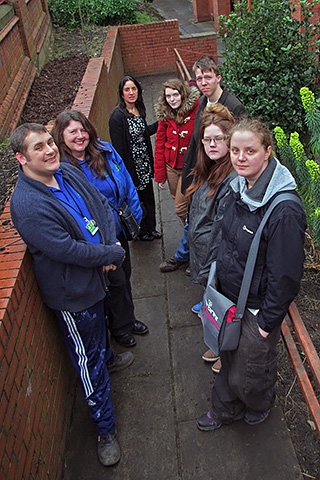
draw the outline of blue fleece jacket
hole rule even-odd
[[[125,201],[139,224],[141,223],[142,217],[142,209],[140,205],[140,201],[133,181],[122,159],[110,143],[99,141],[98,148],[104,156],[106,163],[105,178],[103,179],[95,174],[90,167],[88,161],[82,161],[78,160],[83,172],[89,181],[98,188],[98,189],[116,209],[120,208],[121,204]],[[116,225],[116,234],[125,233],[119,220],[118,213],[112,208]],[[67,158],[63,159],[68,162]],[[110,177],[110,172],[112,177]]]
[[[124,249],[116,244],[117,240],[113,215],[106,199],[96,188],[86,180],[81,171],[70,165],[63,163],[61,169],[63,177],[83,198],[93,218],[97,223],[101,235],[102,243],[98,244],[87,242],[77,222],[67,209],[60,203],[47,186],[26,176],[20,166],[18,181],[11,200],[11,214],[14,225],[27,245],[33,257],[34,272],[44,301],[50,308],[75,312],[83,310],[93,305],[104,298],[106,287],[105,279],[102,273],[102,266],[112,264],[119,266],[124,258]]]

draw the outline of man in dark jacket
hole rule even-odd
[[[242,103],[232,94],[228,91],[226,87],[221,85],[221,77],[218,65],[211,56],[202,56],[197,60],[193,66],[197,86],[203,95],[200,99],[197,113],[195,119],[193,135],[184,160],[182,171],[182,186],[181,188],[183,195],[191,184],[193,179],[191,172],[195,165],[197,160],[197,151],[199,140],[199,130],[201,122],[201,116],[206,106],[215,103],[219,103],[227,107],[237,120],[246,115],[246,110]],[[168,272],[173,271],[189,261],[189,250],[187,237],[188,235],[188,223],[185,224],[183,237],[175,254],[161,263],[159,268],[163,272]],[[189,270],[187,269],[187,275]]]
[[[90,410],[90,415],[98,430],[98,457],[104,466],[116,464],[120,459],[120,448],[115,435],[115,416],[110,394],[109,372],[120,370],[130,365],[134,358],[131,352],[114,356],[108,345],[104,311],[104,303],[107,287],[106,273],[119,267],[124,260],[125,252],[116,236],[113,214],[105,198],[83,175],[78,169],[68,164],[60,164],[59,151],[48,131],[41,125],[33,123],[20,125],[11,135],[11,146],[20,164],[18,182],[11,200],[11,215],[14,224],[33,256],[33,267],[43,300],[54,312],[73,364],[76,370]]]
[[[184,160],[182,175],[182,190],[183,194],[192,182],[192,176],[190,173],[196,162],[197,158],[197,151],[199,131],[202,113],[205,107],[213,103],[219,103],[227,107],[237,120],[246,115],[246,110],[242,103],[232,94],[228,91],[226,87],[221,85],[221,77],[218,65],[211,56],[202,56],[193,66],[193,71],[195,75],[197,86],[203,95],[200,100],[195,120],[193,136]]]

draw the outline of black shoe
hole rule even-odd
[[[125,334],[115,335],[114,337],[117,343],[125,347],[132,347],[136,345],[136,342],[132,334],[128,333],[123,333]]]
[[[140,236],[139,237],[140,240],[143,241],[152,241],[154,240],[154,236],[150,234],[147,233],[147,234]]]
[[[162,234],[156,230],[152,230],[154,231],[148,232],[150,236],[151,235],[154,239],[158,239],[162,238]]]
[[[115,354],[112,362],[107,364],[107,366],[109,374],[118,371],[120,371],[128,367],[133,363],[134,359],[134,355],[130,352],[124,352],[116,355]]]
[[[132,330],[132,334],[139,335],[143,335],[147,333],[148,333],[149,329],[143,322],[136,320],[134,323],[133,329]]]

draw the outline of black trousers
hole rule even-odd
[[[156,209],[154,193],[153,186],[153,181],[151,180],[144,190],[137,190],[138,195],[143,209],[144,215],[140,227],[140,236],[144,236],[149,232],[151,232],[156,229]]]
[[[257,318],[246,309],[242,322],[242,331],[239,346],[236,351],[220,353],[222,367],[216,379],[212,389],[212,413],[217,420],[223,423],[228,423],[243,418],[246,410],[252,413],[265,412],[273,406],[276,393],[277,371],[277,346],[280,336],[280,326],[274,329],[267,338],[263,338],[258,331]]]
[[[123,234],[119,234],[118,238],[126,252],[126,256],[122,266],[113,271],[108,272],[109,286],[109,295],[106,303],[107,307],[108,327],[111,333],[116,336],[125,333],[131,333],[135,322],[134,307],[132,296],[132,292],[130,279],[131,275],[131,262],[129,246],[128,242]]]

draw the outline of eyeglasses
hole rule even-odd
[[[227,137],[224,135],[219,135],[211,138],[207,137],[206,137],[201,140],[204,145],[211,145],[212,142],[217,145],[220,144],[225,143]]]

